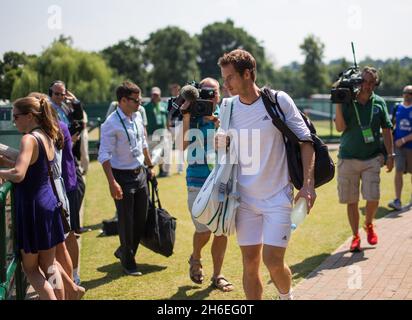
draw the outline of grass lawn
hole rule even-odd
[[[320,136],[329,136],[340,137],[341,134],[338,132],[337,131],[333,122],[332,121],[332,132],[330,127],[331,125],[331,124],[329,120],[314,120],[313,123],[314,124],[317,131],[317,134]]]
[[[187,261],[191,252],[193,227],[187,207],[186,186],[184,176],[173,175],[169,178],[159,179],[159,187],[162,204],[169,212],[177,218],[177,236],[174,255],[168,258],[157,255],[143,247],[138,248],[137,260],[138,266],[144,275],[140,277],[123,276],[120,263],[112,254],[119,244],[118,236],[104,237],[100,236],[101,220],[113,217],[115,209],[102,168],[97,162],[92,162],[88,175],[85,208],[84,225],[91,227],[93,231],[82,235],[81,264],[81,274],[82,284],[88,289],[85,299],[243,299],[244,295],[242,287],[242,262],[235,236],[230,237],[223,272],[236,287],[232,293],[223,293],[212,288],[209,281],[212,272],[210,252],[210,244],[205,248],[203,256],[206,277],[203,285],[197,285],[191,282],[188,274],[189,266]],[[293,272],[294,286],[305,277],[351,235],[344,206],[337,203],[336,180],[316,190],[318,197],[315,207],[304,223],[294,232],[288,248],[286,260]],[[382,194],[378,217],[382,217],[389,212],[385,205],[394,197],[393,173],[387,174],[383,168],[381,176],[382,180],[381,188]],[[264,299],[270,299],[276,297],[276,291],[263,264],[261,270],[264,283]],[[405,180],[403,202],[408,202],[411,191],[410,183]],[[332,154],[336,158],[336,151]],[[365,203],[361,201],[361,208]]]

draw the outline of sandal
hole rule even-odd
[[[222,291],[223,292],[229,292],[234,290],[234,287],[232,283],[230,283],[223,275],[215,278],[212,277],[211,280],[214,287]]]
[[[201,259],[197,260],[193,259],[193,257],[191,256],[188,262],[190,265],[190,270],[189,272],[190,278],[194,283],[198,284],[202,284],[204,279],[204,277],[203,268],[201,263]]]

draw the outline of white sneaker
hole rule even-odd
[[[73,280],[75,284],[79,286],[81,282],[80,277],[76,274],[73,276]]]

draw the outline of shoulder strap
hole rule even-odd
[[[286,124],[279,116],[279,112],[285,120],[285,116],[280,106],[277,98],[278,92],[275,93],[274,98],[270,89],[264,88],[261,92],[263,102],[267,111],[272,118],[272,122],[277,129],[289,140],[294,143],[298,143],[302,141],[296,136],[296,135]]]
[[[153,177],[150,181],[149,179],[149,183],[151,187],[151,195],[152,203],[155,207],[157,201],[158,208],[161,209],[163,209],[162,208],[158,192],[158,183],[156,177]]]
[[[33,136],[34,136],[38,143],[40,149],[41,148],[42,149],[45,155],[45,159],[47,166],[48,170],[48,174],[53,191],[54,194],[58,202],[58,206],[62,206],[62,203],[59,197],[56,186],[54,180],[50,164],[48,159],[46,150],[42,141],[38,136],[33,133],[30,134]]]
[[[221,128],[226,131],[229,129],[231,119],[232,115],[233,109],[234,98],[224,98],[221,105],[220,124]]]

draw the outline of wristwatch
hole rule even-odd
[[[387,155],[388,158],[392,158],[395,157],[396,154],[394,153],[390,154]]]

